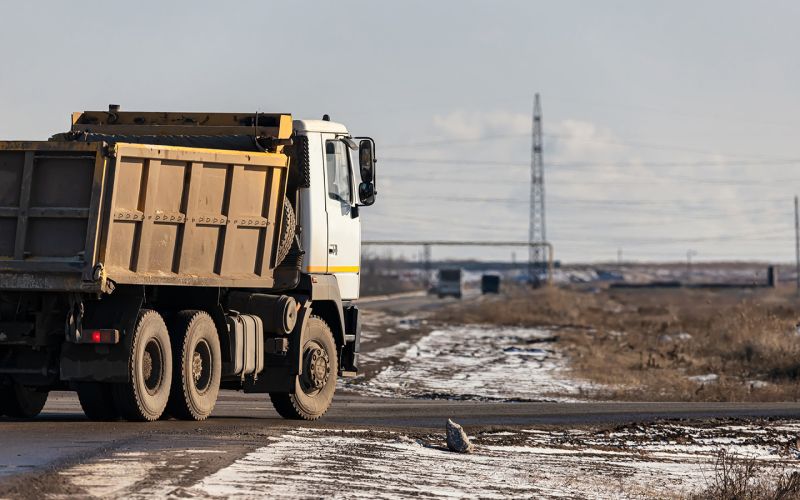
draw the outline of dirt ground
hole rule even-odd
[[[486,324],[489,311],[499,315],[508,303],[528,307],[533,297],[520,290],[501,296],[481,296],[473,289],[460,301],[415,294],[363,301],[364,329],[360,377],[342,382],[330,412],[320,421],[300,424],[279,419],[264,395],[224,392],[211,419],[205,422],[160,421],[148,424],[86,421],[74,393],[53,393],[41,417],[32,421],[0,420],[0,498],[376,498],[560,498],[752,498],[798,498],[800,487],[798,404],[794,403],[714,403],[589,401],[610,384],[588,380],[589,370],[579,373],[576,352],[590,341],[577,342],[594,329],[573,320],[551,321],[546,300],[554,309],[565,300],[597,300],[597,292],[578,290],[535,291],[538,307],[526,309],[548,319],[541,323]],[[474,453],[460,454],[446,450],[444,427],[448,418],[462,424],[475,445]],[[679,337],[684,343],[699,337],[695,333]]]
[[[760,288],[704,289],[667,288],[629,289],[610,289],[586,286],[535,289],[513,288],[494,298],[473,303],[453,304],[443,309],[432,319],[438,322],[548,328],[557,337],[560,348],[566,352],[573,376],[595,382],[598,388],[590,396],[598,399],[668,401],[797,401],[800,397],[800,337],[798,326],[800,303],[793,290]]]

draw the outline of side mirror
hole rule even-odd
[[[374,141],[371,139],[364,139],[359,142],[359,159],[361,182],[358,190],[360,205],[367,206],[374,204],[377,191],[375,187],[375,162],[376,164]]]
[[[375,192],[373,184],[365,182],[361,182],[358,189],[359,193],[360,204],[364,206],[369,206],[375,203]]]

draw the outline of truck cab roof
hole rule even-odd
[[[293,126],[294,130],[300,132],[334,133],[337,134],[348,134],[346,127],[340,123],[324,120],[293,120]]]

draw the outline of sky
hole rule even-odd
[[[0,74],[0,139],[42,139],[68,128],[70,112],[121,104],[123,109],[149,111],[289,112],[298,118],[318,118],[327,113],[355,134],[375,137],[378,147],[378,202],[361,211],[364,239],[526,241],[528,237],[532,101],[540,92],[543,112],[547,239],[554,244],[556,258],[566,262],[616,261],[620,253],[624,261],[683,260],[691,249],[695,260],[756,260],[786,263],[794,259],[793,196],[800,191],[800,153],[795,135],[800,129],[800,29],[800,3],[792,1],[484,1],[398,1],[78,2],[0,2],[3,22],[0,38],[4,53]],[[434,258],[527,259],[525,249],[433,248]],[[415,257],[419,249],[375,249]]]

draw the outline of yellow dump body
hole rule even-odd
[[[44,142],[0,142],[0,290],[91,291],[112,291],[114,284],[148,284],[268,288],[272,286],[289,161],[283,152],[266,153],[122,143],[48,141]]]

